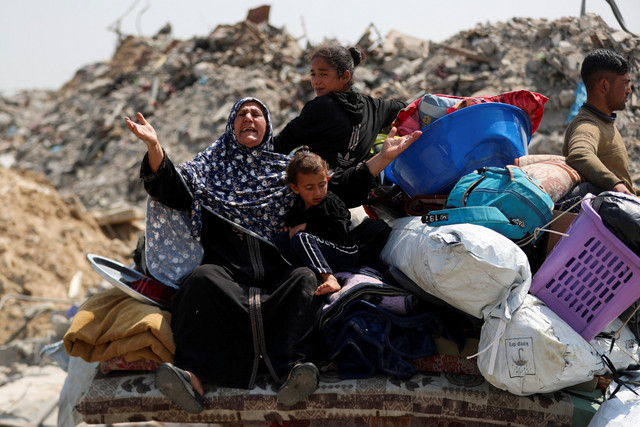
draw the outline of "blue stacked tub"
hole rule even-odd
[[[503,103],[481,103],[469,106],[441,117],[422,129],[422,136],[390,164],[384,171],[385,177],[405,191],[409,196],[443,194],[449,193],[459,178],[481,167],[489,166],[502,167],[514,163],[514,159],[528,154],[528,146],[531,136],[532,125],[528,115],[521,109],[512,105]]]

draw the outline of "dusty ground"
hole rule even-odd
[[[74,197],[65,198],[42,177],[26,172],[0,167],[0,297],[0,345],[16,339],[46,336],[53,332],[50,316],[53,311],[65,311],[74,304],[68,297],[69,287],[73,277],[80,278],[80,287],[75,302],[81,302],[91,288],[103,280],[92,268],[86,257],[87,253],[96,253],[119,261],[128,265],[131,261],[131,253],[138,235],[133,232],[126,236],[130,241],[109,238],[95,220]],[[34,298],[28,302],[10,296],[16,294],[23,294]],[[61,303],[54,303],[49,300],[69,300]]]

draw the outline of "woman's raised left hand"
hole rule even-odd
[[[397,127],[392,127],[382,146],[381,153],[384,158],[390,162],[403,152],[422,135],[421,131],[417,130],[408,135],[397,137]]]

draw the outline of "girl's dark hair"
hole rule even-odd
[[[309,62],[313,61],[315,58],[320,57],[324,59],[331,67],[337,70],[338,76],[342,76],[345,71],[349,71],[351,76],[350,80],[347,85],[350,90],[354,83],[354,69],[365,60],[366,55],[363,50],[357,47],[345,47],[338,45],[323,45],[316,48],[311,54],[309,58]]]
[[[323,172],[323,171],[329,174],[329,168],[327,162],[318,155],[309,151],[309,146],[303,146],[295,152],[285,170],[286,174],[285,181],[288,184],[297,184],[297,179],[299,174],[317,174]]]

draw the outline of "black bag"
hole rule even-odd
[[[606,191],[601,193],[592,200],[592,207],[600,216],[604,225],[629,248],[636,254],[640,256],[640,198],[622,193],[610,191]]]

